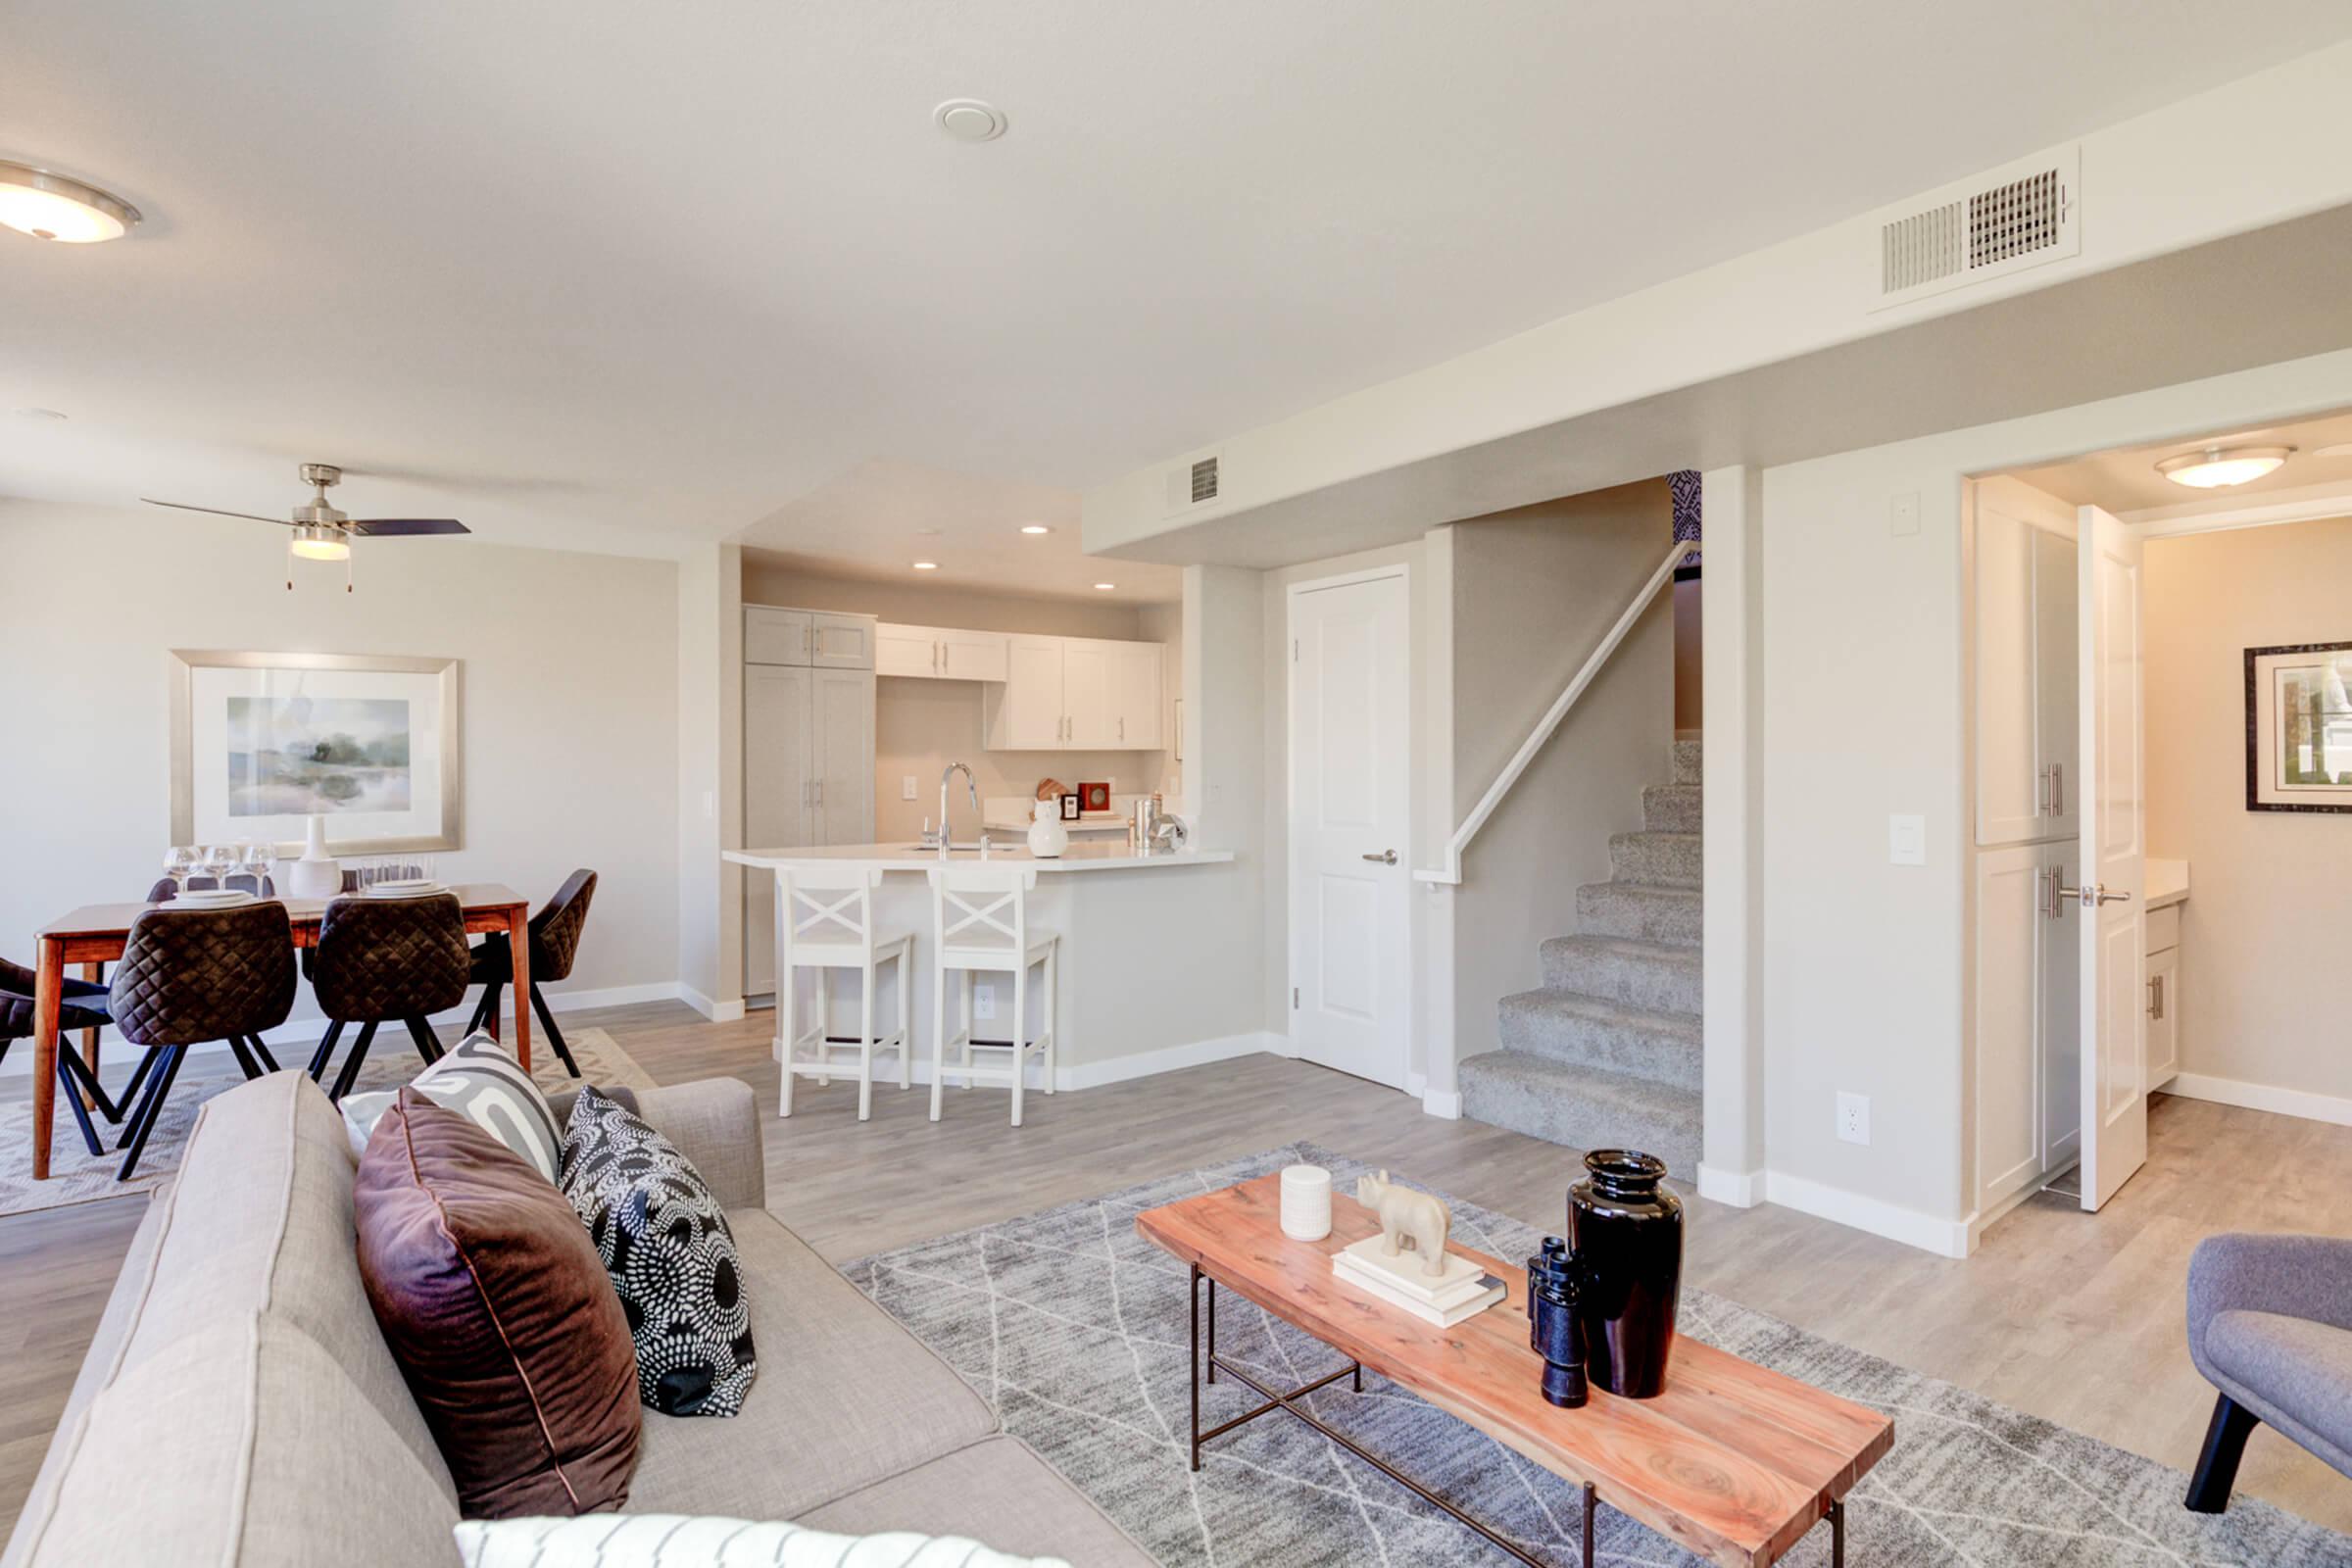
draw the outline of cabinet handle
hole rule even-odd
[[[943,662],[943,645],[935,641],[932,646],[933,658],[933,668],[935,675],[940,671]]]
[[[821,779],[814,782],[814,804],[822,807],[824,796],[824,785]]]
[[[2036,816],[2054,814],[2050,808],[2050,768],[2045,766],[2037,769],[2036,776]]]
[[[2050,816],[2059,817],[2065,814],[2063,763],[2051,763],[2050,768]]]
[[[1124,740],[1124,718],[1122,714],[1117,720],[1118,726],[1118,739],[1123,742]]]
[[[2165,1015],[2164,976],[2160,974],[2152,977],[2149,982],[2151,997],[2148,1014],[2151,1019],[2161,1021]]]

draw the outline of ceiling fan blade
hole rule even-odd
[[[153,498],[140,498],[146,503],[170,508],[274,523],[281,526],[294,526],[287,518],[265,516],[160,500]]]
[[[354,534],[365,537],[399,537],[468,534],[471,530],[455,518],[382,518],[354,520],[348,526]]]

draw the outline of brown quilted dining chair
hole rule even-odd
[[[568,978],[598,881],[595,871],[580,868],[571,873],[554,898],[528,921],[530,985],[528,1000],[551,1046],[573,1078],[582,1076],[541,993],[541,982]],[[513,983],[513,967],[508,938],[495,933],[473,951],[471,980],[485,987],[469,1025],[469,1032],[485,1027],[498,1018],[504,990]]]
[[[266,902],[217,908],[151,907],[134,918],[109,989],[108,1013],[124,1042],[147,1048],[122,1100],[126,1104],[138,1094],[119,1146],[128,1150],[118,1178],[127,1180],[134,1171],[189,1046],[215,1040],[226,1042],[249,1079],[277,1068],[261,1036],[285,1020],[296,990],[296,970],[290,922],[283,904]]]
[[[362,1026],[329,1094],[338,1102],[354,1083],[380,1023],[395,1020],[405,1023],[425,1064],[437,1060],[442,1051],[428,1021],[429,1015],[461,1004],[467,988],[470,957],[460,902],[454,894],[444,893],[415,898],[338,897],[323,911],[310,972],[316,997],[329,1024],[307,1069],[319,1081],[347,1023]]]

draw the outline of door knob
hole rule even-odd
[[[1393,865],[1397,863],[1397,854],[1393,848],[1380,854],[1362,854],[1361,858],[1366,861]]]
[[[2127,893],[2106,891],[2102,885],[2090,884],[2080,888],[2058,887],[2056,891],[2059,899],[2077,902],[2084,908],[2093,908],[2110,903],[2130,901],[2131,895]]]

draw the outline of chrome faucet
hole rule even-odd
[[[954,844],[950,824],[950,783],[954,774],[959,771],[964,775],[971,806],[976,817],[980,811],[975,777],[971,768],[963,762],[956,761],[943,768],[940,791],[939,843],[940,855],[945,858]]]

